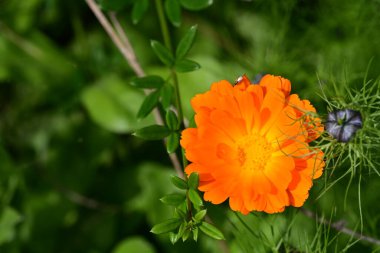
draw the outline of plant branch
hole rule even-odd
[[[306,216],[310,218],[316,219],[319,223],[327,225],[333,228],[338,231],[357,239],[365,241],[376,245],[380,245],[380,240],[369,236],[364,235],[348,228],[345,226],[345,222],[343,221],[331,222],[321,217],[321,218],[316,215],[316,214],[309,210],[304,208],[300,208],[301,212]]]
[[[139,63],[132,47],[127,36],[114,13],[110,13],[110,17],[115,27],[115,29],[113,27],[94,0],[85,0],[88,5],[111,39],[122,54],[126,60],[137,76],[141,77],[146,75]],[[184,174],[177,155],[174,153],[169,155],[169,157],[173,166],[177,173],[180,177],[184,178]],[[163,119],[158,109],[156,107],[153,111],[154,118],[157,124],[161,125],[165,124],[164,123]],[[145,95],[151,92],[148,90],[144,90]]]

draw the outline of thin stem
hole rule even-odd
[[[377,245],[380,245],[380,240],[369,236],[364,235],[348,228],[345,226],[345,222],[343,221],[339,221],[332,223],[329,221],[323,218],[319,218],[316,214],[311,211],[304,208],[301,208],[302,213],[306,216],[312,218],[317,219],[318,222],[322,224],[326,224],[326,225],[330,226],[336,230],[352,237],[361,240]]]
[[[120,51],[137,76],[141,77],[146,75],[145,74],[136,57],[133,48],[129,42],[128,38],[114,14],[110,14],[112,20],[118,32],[118,35],[112,26],[109,21],[102,12],[97,4],[92,0],[86,0],[86,2],[109,36]],[[179,159],[177,155],[173,153],[169,155],[171,162],[177,173],[180,177],[184,178],[184,174],[180,164]],[[163,119],[158,109],[156,107],[153,111],[154,118],[157,124],[163,125],[164,123]],[[149,94],[150,91],[144,90],[144,94]]]
[[[172,51],[172,47],[171,42],[169,31],[165,16],[163,8],[162,0],[155,0],[155,3],[159,19],[160,25],[161,28],[164,41],[165,44],[170,51]]]
[[[168,27],[163,8],[162,0],[155,0],[155,3],[158,15],[160,25],[164,41],[165,46],[171,51],[172,51],[172,45]],[[175,96],[175,101],[178,114],[178,117],[182,123],[181,124],[183,128],[184,126],[184,118],[181,101],[179,89],[179,84],[177,74],[173,66],[170,70],[171,75],[173,80]],[[183,156],[182,155],[182,160],[183,168],[186,168],[187,164],[187,159]]]
[[[138,62],[134,59],[133,55],[129,49],[128,51],[128,47],[124,45],[119,37],[108,20],[94,1],[95,0],[86,0],[86,2],[105,30],[114,43],[123,55],[137,76],[141,77],[145,75],[145,74]]]

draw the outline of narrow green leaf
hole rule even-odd
[[[174,91],[174,90],[173,86],[168,83],[166,83],[161,89],[161,103],[165,110],[166,109],[170,107],[172,103],[172,99]]]
[[[156,106],[159,100],[160,93],[158,92],[160,91],[155,91],[146,96],[137,114],[137,118],[145,118]]]
[[[186,213],[179,208],[181,207],[177,207],[176,209],[175,207],[175,211],[178,216],[179,217],[184,219],[185,217],[186,219]]]
[[[189,28],[189,29],[180,41],[176,49],[176,59],[179,60],[183,59],[189,51],[191,48],[193,44],[197,30],[197,25],[195,25]]]
[[[193,232],[193,237],[194,241],[196,241],[197,242],[199,230],[197,226],[196,228],[193,229],[192,234]]]
[[[194,10],[192,11],[200,10],[206,8],[211,5],[213,4],[213,0],[180,0],[181,5],[185,8],[189,10]]]
[[[172,53],[169,50],[169,49],[159,42],[154,40],[151,41],[151,46],[154,52],[161,61],[162,62],[166,65],[170,67],[173,66],[174,62],[174,58]]]
[[[178,237],[182,237],[185,231],[187,226],[187,222],[185,220],[180,226],[178,232]]]
[[[202,232],[211,237],[217,240],[225,240],[225,239],[222,232],[214,226],[208,223],[204,222],[203,221],[200,227],[199,227]]]
[[[186,196],[183,194],[175,193],[164,196],[160,200],[161,202],[165,204],[173,206],[177,206],[179,205],[186,200]]]
[[[167,151],[169,154],[174,153],[177,149],[179,145],[179,133],[175,132],[174,132],[167,137],[166,146]]]
[[[185,190],[188,189],[188,186],[185,180],[182,179],[177,176],[172,175],[171,180],[174,186],[175,185],[177,188]]]
[[[175,69],[179,72],[181,73],[190,72],[200,69],[201,66],[196,62],[188,59],[183,59],[181,60],[176,62],[175,65]]]
[[[195,205],[193,206],[203,206],[203,202],[201,198],[198,193],[199,192],[197,192],[193,189],[189,189],[189,192],[188,193],[190,201]]]
[[[131,14],[133,24],[137,24],[141,19],[147,10],[149,6],[149,0],[137,0],[139,1],[135,1],[132,11],[132,16]]]
[[[196,213],[196,215],[194,217],[195,221],[199,222],[202,221],[205,216],[207,212],[207,209],[203,209],[205,210],[202,210]]]
[[[194,172],[189,176],[188,183],[189,188],[196,190],[198,188],[199,182],[199,174],[195,172]]]
[[[161,234],[173,231],[174,230],[182,223],[180,218],[174,218],[173,219],[169,219],[165,221],[154,226],[150,231],[151,232],[155,234]]]
[[[174,26],[179,27],[181,23],[181,7],[178,1],[179,0],[166,0],[165,3],[165,9],[167,16],[169,20]]]
[[[159,140],[164,138],[170,134],[171,132],[169,129],[164,126],[158,125],[152,125],[140,129],[133,133],[133,135],[134,135],[141,138],[149,140]]]
[[[190,229],[186,229],[183,234],[182,237],[183,242],[184,242],[188,239],[191,232]]]
[[[179,238],[178,234],[171,232],[170,231],[169,236],[170,240],[173,245],[177,242],[180,237]]]
[[[166,122],[166,123],[169,129],[174,131],[179,130],[180,126],[180,123],[178,119],[176,114],[171,110],[168,110],[166,113],[166,118],[165,116]]]
[[[151,76],[139,77],[135,78],[129,83],[133,86],[144,89],[156,89],[160,88],[164,85],[165,81],[162,77],[154,75],[149,75]]]

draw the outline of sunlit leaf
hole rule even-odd
[[[114,250],[113,249],[112,253],[138,253],[142,252],[147,253],[154,253],[156,252],[154,248],[147,240],[142,237],[130,237],[118,243]]]
[[[189,193],[188,191],[190,201],[196,206],[198,206],[198,207],[203,205],[203,202],[197,191],[196,191],[193,189],[189,189]]]
[[[181,5],[185,8],[189,10],[200,10],[206,8],[211,5],[213,4],[213,0],[180,0]]]
[[[181,7],[178,1],[179,0],[166,0],[165,3],[165,10],[168,18],[171,23],[175,26],[180,26],[181,22]]]
[[[175,68],[177,71],[178,72],[182,73],[194,71],[200,69],[201,66],[196,62],[188,59],[183,59],[181,60],[176,62],[175,64]]]
[[[159,100],[160,93],[159,91],[155,91],[146,96],[137,114],[137,118],[145,118],[156,106]]]
[[[175,193],[164,196],[160,200],[161,202],[165,204],[173,206],[177,206],[184,202],[186,198],[187,197],[183,194]]]
[[[195,37],[197,30],[197,25],[193,25],[195,26],[190,27],[186,33],[180,41],[176,49],[176,59],[179,60],[185,57],[191,48],[194,42]]]
[[[92,120],[105,129],[118,133],[126,133],[150,124],[154,122],[153,117],[148,117],[142,120],[137,120],[136,115],[139,109],[141,102],[144,98],[143,93],[139,90],[126,84],[119,78],[115,76],[106,76],[97,82],[96,84],[84,89],[81,95],[81,99],[84,106],[88,112]]]
[[[196,190],[198,188],[199,182],[199,174],[195,172],[193,172],[189,177],[188,184],[189,188]]]
[[[166,83],[161,89],[161,103],[165,110],[166,109],[170,107],[172,103],[172,99],[174,91],[173,86],[168,83]]]
[[[217,240],[223,240],[225,239],[222,232],[214,226],[208,223],[204,222],[202,222],[202,223],[199,228],[200,228],[201,231],[207,235]]]
[[[173,218],[165,221],[154,226],[150,231],[151,232],[155,234],[161,234],[173,231],[174,230],[178,227],[179,227],[182,222],[181,219],[177,218]]]
[[[179,129],[180,125],[180,123],[178,119],[176,114],[171,110],[168,110],[166,114],[165,120],[166,118],[166,123],[169,129],[174,130],[174,131]]]
[[[179,145],[179,137],[180,139],[179,133],[175,132],[174,132],[167,137],[166,145],[167,151],[170,155],[170,153],[174,153],[177,149]]]
[[[171,130],[170,130],[164,126],[158,125],[153,125],[149,126],[139,129],[135,132],[132,134],[143,139],[152,140],[159,140],[164,138],[170,134],[171,132]]]
[[[151,46],[153,49],[153,50],[157,56],[161,61],[163,63],[168,66],[173,66],[174,62],[174,58],[172,53],[169,50],[169,49],[159,42],[154,40],[151,41]]]
[[[165,81],[162,77],[154,75],[150,75],[150,76],[141,77],[137,77],[131,80],[130,84],[133,86],[138,87],[136,88],[151,89],[156,89],[160,88],[164,85]]]
[[[196,215],[194,217],[195,220],[199,222],[200,221],[202,221],[205,216],[207,212],[207,209],[203,209],[205,210],[202,210],[196,213]]]
[[[8,242],[12,241],[16,234],[15,227],[21,220],[21,216],[20,215],[17,211],[10,207],[6,207],[2,212],[0,219],[0,245],[6,242]]]
[[[149,6],[149,0],[136,0],[132,10],[132,15],[131,15],[133,24],[137,24],[140,21],[147,10]]]
[[[178,188],[181,189],[185,190],[188,189],[188,186],[185,180],[182,179],[177,176],[174,176],[174,174],[171,178],[172,183]]]

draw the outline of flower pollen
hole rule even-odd
[[[247,137],[242,138],[237,141],[238,153],[238,157],[240,164],[244,170],[254,170],[261,171],[265,169],[268,160],[271,156],[273,151],[272,145],[268,142],[266,138],[261,136],[258,134],[252,134]]]

